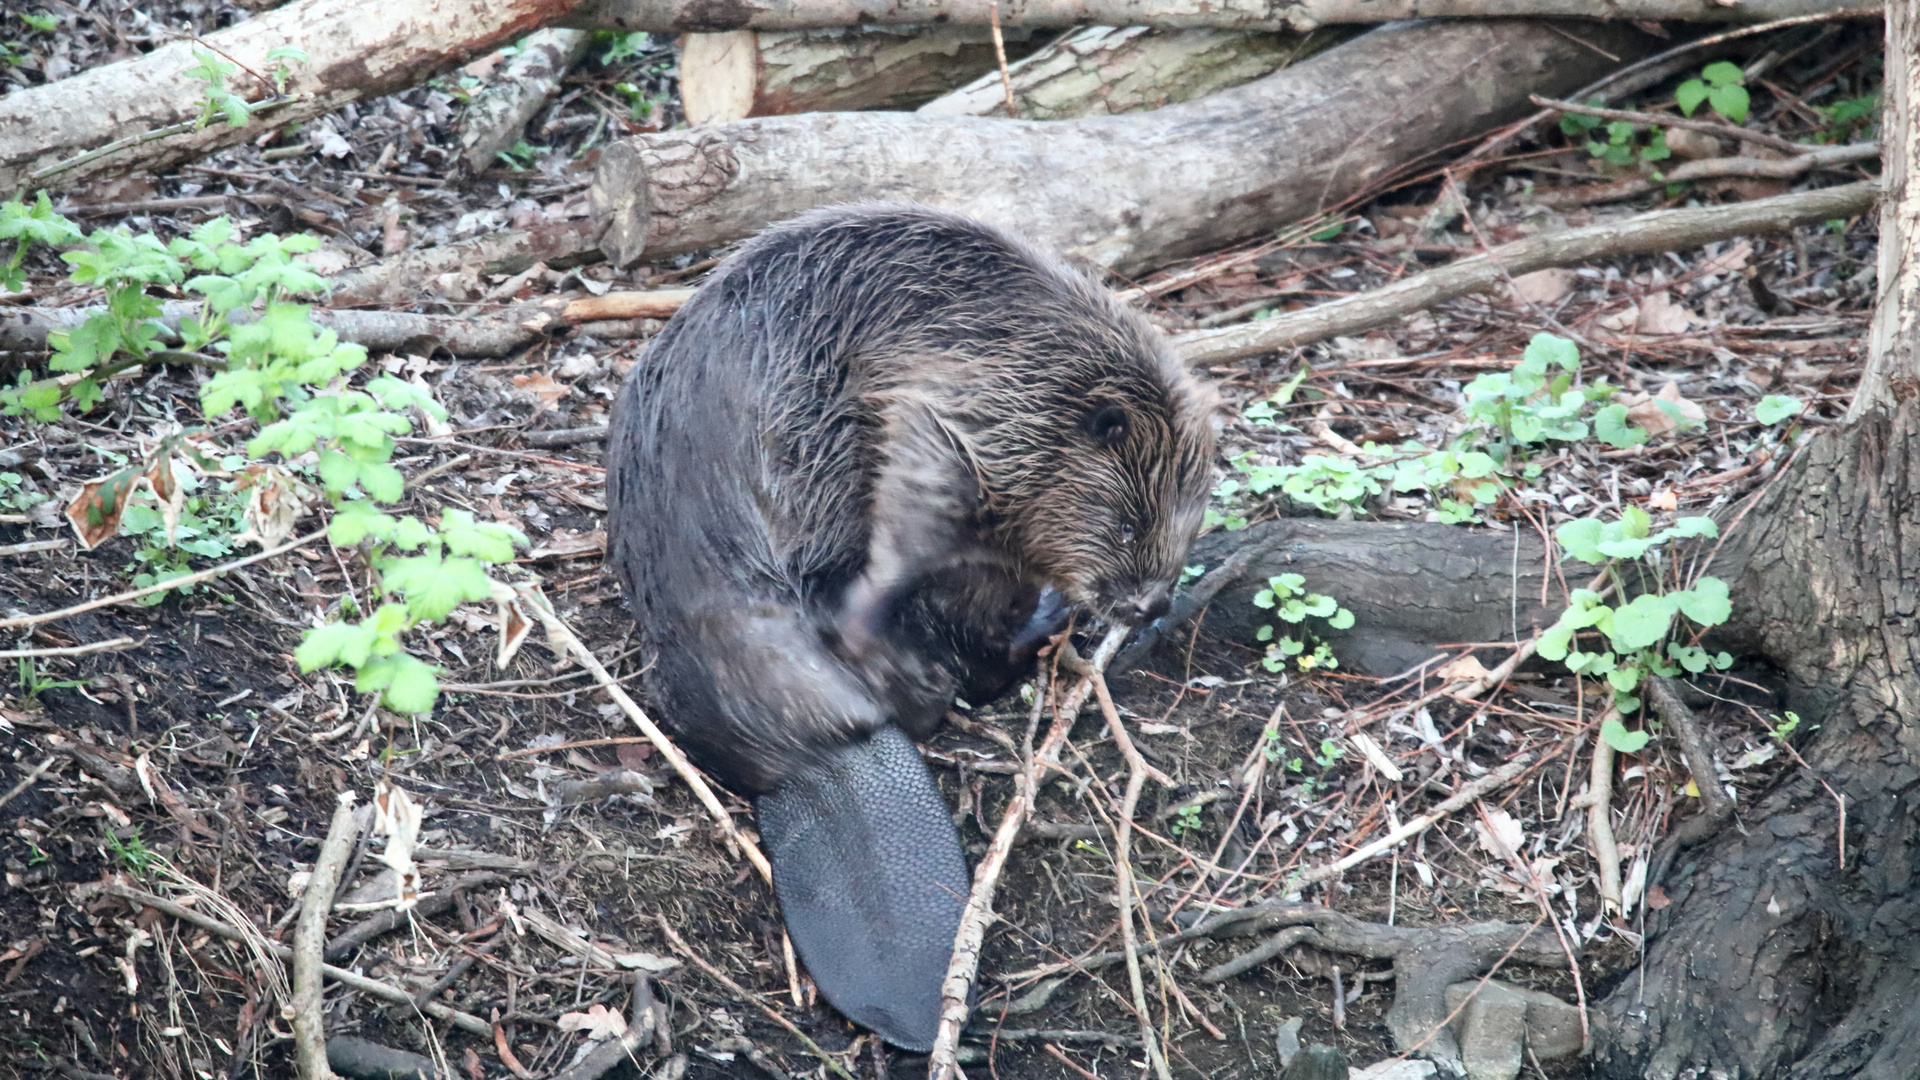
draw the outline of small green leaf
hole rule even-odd
[[[1348,609],[1340,608],[1328,620],[1329,627],[1336,630],[1343,630],[1350,629],[1355,623],[1355,615]]]
[[[1767,395],[1757,404],[1755,412],[1756,418],[1762,425],[1772,425],[1801,413],[1805,407],[1804,403],[1795,397],[1783,395]]]
[[[1676,102],[1685,116],[1691,117],[1702,103],[1706,102],[1709,91],[1706,83],[1698,79],[1691,79],[1682,83],[1676,90]]]
[[[1711,87],[1744,86],[1744,71],[1739,66],[1728,61],[1716,61],[1705,66],[1701,73],[1705,82]]]
[[[1697,624],[1706,627],[1720,625],[1729,618],[1731,611],[1728,585],[1722,580],[1712,577],[1702,577],[1691,590],[1676,594],[1675,600],[1680,611]]]
[[[1627,420],[1627,406],[1615,403],[1603,407],[1594,413],[1594,433],[1602,442],[1619,449],[1627,449],[1645,443],[1650,435],[1645,428],[1630,424]]]
[[[1675,606],[1670,598],[1651,593],[1638,596],[1633,601],[1614,610],[1609,635],[1616,649],[1627,652],[1650,647],[1664,638],[1670,627]]]
[[[1594,564],[1605,562],[1607,558],[1598,548],[1603,538],[1604,525],[1598,518],[1583,518],[1559,526],[1554,537],[1567,554],[1583,562]]]
[[[1743,123],[1748,115],[1750,104],[1749,92],[1742,86],[1715,86],[1709,91],[1708,100],[1714,111],[1734,124]]]
[[[1618,753],[1635,754],[1644,748],[1650,740],[1650,735],[1645,731],[1628,731],[1617,718],[1609,718],[1601,724],[1601,738]]]

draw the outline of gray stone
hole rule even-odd
[[[1275,1039],[1277,1052],[1283,1069],[1290,1065],[1301,1050],[1302,1046],[1299,1035],[1304,1020],[1299,1017],[1290,1017],[1283,1022],[1277,1030]]]
[[[1539,1060],[1546,1061],[1576,1055],[1583,1049],[1583,1032],[1580,1009],[1552,995],[1519,987],[1499,980],[1488,980],[1478,996],[1497,995],[1521,1000],[1525,1005],[1525,1044]],[[1464,1032],[1466,1013],[1460,1009],[1461,1004],[1480,984],[1476,981],[1464,981],[1450,986],[1447,991],[1447,1006],[1450,1013],[1458,1012],[1455,1022],[1456,1036]]]
[[[1349,1080],[1431,1080],[1439,1070],[1433,1062],[1415,1058],[1401,1059],[1388,1059],[1351,1074]]]
[[[1493,990],[1490,984],[1469,1002],[1464,1012],[1464,1023],[1458,1036],[1462,1065],[1470,1080],[1515,1080],[1523,1064],[1526,1032],[1527,1003],[1517,996]]]
[[[1335,1048],[1315,1043],[1304,1048],[1282,1072],[1280,1080],[1349,1080],[1349,1066],[1343,1054]]]

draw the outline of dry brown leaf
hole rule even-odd
[[[1646,429],[1651,437],[1673,433],[1685,426],[1690,427],[1704,422],[1705,414],[1701,406],[1681,396],[1677,382],[1669,382],[1655,396],[1642,393],[1617,396],[1616,401],[1627,406],[1629,422]],[[1679,419],[1668,411],[1670,407],[1679,414]]]
[[[1472,823],[1478,837],[1480,846],[1497,858],[1504,860],[1518,855],[1526,840],[1523,826],[1506,811],[1496,808],[1484,809],[1481,819]]]
[[[571,387],[556,381],[547,372],[512,376],[511,381],[515,386],[534,395],[540,403],[541,410],[554,408],[557,402],[571,393]]]
[[[1506,290],[1507,297],[1515,303],[1525,305],[1543,305],[1555,303],[1572,291],[1579,278],[1573,270],[1556,268],[1537,271],[1513,277]]]
[[[1649,496],[1648,503],[1648,509],[1669,511],[1677,510],[1678,506],[1677,494],[1672,488],[1656,491]]]
[[[1674,303],[1665,289],[1647,294],[1641,301],[1635,327],[1639,333],[1663,335],[1683,333],[1694,326],[1696,321],[1692,315],[1684,306]]]
[[[1740,271],[1748,266],[1753,252],[1752,244],[1742,238],[1721,253],[1705,260],[1699,264],[1698,269],[1702,274],[1719,275]]]
[[[1470,653],[1439,668],[1435,674],[1444,682],[1467,681],[1476,681],[1484,679],[1490,672],[1479,662],[1475,656]]]
[[[131,495],[148,480],[137,468],[128,468],[86,483],[64,511],[83,549],[91,550],[103,541],[117,534],[121,519]]]
[[[533,560],[552,558],[575,557],[604,551],[606,546],[606,535],[604,529],[596,529],[586,532],[558,529],[551,536],[547,542],[530,550],[526,557]]]
[[[247,491],[247,501],[243,514],[244,529],[235,539],[236,546],[250,542],[257,543],[263,549],[276,546],[290,537],[298,519],[308,514],[317,493],[281,466],[268,464],[253,464],[242,469],[236,478],[236,488]]]
[[[627,1029],[626,1020],[619,1012],[607,1009],[604,1004],[594,1002],[585,1013],[575,1012],[563,1013],[558,1019],[556,1025],[563,1032],[579,1031],[585,1034],[589,1040],[598,1041],[623,1036]]]

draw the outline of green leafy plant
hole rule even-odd
[[[139,826],[131,826],[126,829],[128,835],[123,839],[117,830],[108,830],[105,840],[107,849],[119,862],[135,875],[144,877],[150,871],[159,855],[144,843]]]
[[[0,472],[0,509],[15,512],[25,512],[46,501],[48,497],[28,487],[26,479],[16,472]]]
[[[1198,831],[1202,826],[1202,805],[1193,804],[1180,807],[1177,811],[1171,827],[1172,833],[1176,836],[1181,836]]]
[[[1676,89],[1676,101],[1684,115],[1691,117],[1703,103],[1709,105],[1713,112],[1735,124],[1743,123],[1749,114],[1750,98],[1745,85],[1744,71],[1737,65],[1726,61],[1718,61],[1704,66],[1699,78],[1686,80]]]
[[[1618,711],[1632,714],[1640,705],[1633,693],[1647,675],[1673,676],[1729,667],[1733,658],[1725,652],[1710,656],[1703,647],[1681,641],[1688,622],[1702,631],[1725,622],[1732,611],[1726,583],[1715,577],[1701,577],[1690,588],[1643,592],[1628,601],[1611,603],[1594,590],[1575,589],[1557,623],[1541,635],[1537,651],[1544,659],[1564,663],[1574,674],[1608,681]],[[1621,593],[1627,583],[1618,571],[1621,562],[1656,567],[1663,544],[1681,538],[1718,536],[1717,527],[1710,518],[1688,517],[1656,532],[1646,511],[1629,506],[1615,522],[1586,518],[1564,524],[1554,534],[1569,558],[1607,567]],[[1589,629],[1599,634],[1604,648],[1589,652],[1576,647],[1576,635]]]
[[[232,127],[245,126],[251,114],[251,109],[246,100],[228,89],[227,80],[238,68],[222,61],[212,52],[198,48],[191,50],[199,63],[185,72],[186,76],[199,80],[205,84],[202,94],[202,112],[195,125],[196,131],[217,119],[223,118]]]
[[[624,33],[614,32],[600,32],[595,39],[608,47],[599,60],[602,66],[611,66],[631,60],[642,55],[651,45],[650,35],[645,32]]]
[[[18,657],[17,662],[17,672],[18,684],[27,703],[36,703],[41,693],[51,689],[67,689],[80,687],[85,685],[84,681],[54,679],[46,677],[40,673],[32,657]]]
[[[1875,93],[1853,98],[1840,100],[1829,106],[1812,106],[1813,110],[1826,121],[1826,127],[1812,137],[1812,141],[1822,143],[1834,143],[1851,141],[1871,134],[1878,125],[1881,110],[1880,94]]]
[[[20,19],[36,31],[43,33],[52,33],[57,30],[59,23],[56,16],[45,13],[26,12],[22,11],[17,13]]]
[[[54,335],[50,368],[82,376],[68,388],[50,379],[0,391],[0,405],[10,414],[57,415],[63,403],[85,410],[101,399],[98,383],[113,372],[158,359],[188,358],[216,371],[200,389],[200,406],[210,421],[239,408],[261,426],[242,454],[216,463],[180,433],[164,437],[155,453],[87,486],[75,506],[87,527],[101,538],[121,529],[144,539],[137,558],[157,584],[184,569],[186,555],[218,556],[232,551],[240,512],[230,493],[194,492],[169,462],[180,453],[206,473],[237,476],[234,487],[272,483],[284,494],[302,484],[286,468],[263,461],[273,454],[312,479],[334,509],[329,538],[341,548],[366,544],[378,605],[370,615],[313,629],[295,654],[304,671],[335,663],[356,669],[356,688],[405,713],[428,710],[439,692],[434,668],[404,652],[403,636],[420,622],[440,622],[461,602],[489,599],[494,588],[485,568],[509,561],[526,538],[508,526],[477,522],[464,510],[447,510],[436,529],[414,516],[394,516],[379,508],[405,497],[403,476],[391,463],[397,436],[411,430],[410,411],[444,419],[446,413],[422,386],[379,374],[356,389],[348,380],[368,354],[315,324],[293,295],[321,291],[325,283],[293,256],[318,247],[313,237],[261,235],[241,244],[230,221],[217,219],[165,245],[150,234],[96,231],[83,248],[63,253],[75,282],[105,289],[106,305],[70,334]],[[177,288],[205,298],[200,315],[180,320],[178,350],[160,350],[159,306],[148,288]],[[0,222],[35,219],[23,206],[0,207]],[[155,496],[151,507],[133,498],[142,488]]]
[[[291,78],[292,66],[305,63],[309,58],[306,52],[294,46],[282,45],[270,49],[266,56],[267,70],[267,77],[273,86],[276,94],[285,94]]]
[[[534,147],[522,139],[509,148],[499,151],[496,156],[509,167],[517,171],[531,167],[538,157],[549,152],[547,147]]]
[[[1766,395],[1757,405],[1755,411],[1756,418],[1761,424],[1770,426],[1799,415],[1804,411],[1806,405],[1797,398],[1783,395]]]
[[[1291,658],[1302,671],[1339,666],[1325,641],[1314,641],[1310,652],[1307,647],[1314,636],[1309,631],[1308,619],[1324,620],[1327,629],[1348,630],[1356,622],[1352,612],[1343,608],[1331,597],[1306,591],[1304,576],[1290,573],[1270,577],[1266,587],[1253,594],[1252,602],[1256,607],[1269,611],[1283,624],[1301,629],[1276,631],[1275,624],[1262,625],[1256,633],[1256,640],[1268,644],[1261,664],[1270,672],[1280,672]]]

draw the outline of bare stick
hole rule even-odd
[[[1618,847],[1611,825],[1611,778],[1615,755],[1613,747],[1602,737],[1596,737],[1587,797],[1589,840],[1598,869],[1599,887],[1604,909],[1617,914],[1623,910],[1621,874]],[[1602,716],[1601,724],[1618,717],[1618,711],[1610,706]]]
[[[292,550],[324,537],[327,531],[323,529],[265,551],[180,578],[171,579],[162,583],[90,601],[61,610],[0,620],[0,631],[49,622],[134,600],[151,594],[200,583]]]
[[[340,794],[329,828],[302,898],[301,912],[295,926],[292,951],[293,1023],[298,1071],[303,1080],[334,1080],[335,1075],[327,1064],[323,1012],[322,957],[326,936],[326,921],[345,866],[357,837],[354,794],[349,790]]]
[[[1699,131],[1707,134],[1769,147],[1791,155],[1803,154],[1809,150],[1808,146],[1764,133],[1717,122],[1647,112],[1606,108],[1530,95],[1529,100],[1537,106],[1559,112],[1593,116],[1602,119]]]
[[[991,35],[1003,88],[1006,113],[1009,118],[1017,118],[1017,107],[1015,101],[999,15],[998,3],[990,3],[989,13]]]
[[[976,869],[973,887],[963,912],[943,990],[942,1011],[935,1043],[929,1057],[928,1074],[932,1080],[946,1080],[959,1075],[957,1052],[959,1034],[969,1014],[968,995],[976,973],[985,930],[993,918],[993,904],[998,881],[1032,805],[1045,770],[1058,768],[1059,751],[1079,712],[1093,690],[1092,679],[1082,678],[1060,704],[1045,738],[1026,763],[1024,773],[1015,778],[1015,790],[985,857]],[[1087,663],[1093,671],[1103,671],[1127,636],[1128,627],[1113,627],[1103,639]]]
[[[286,945],[264,941],[256,931],[251,935],[232,925],[165,898],[133,888],[117,884],[107,886],[105,892],[144,906],[150,907],[227,939],[244,943],[257,938],[278,959],[285,961],[292,957],[293,949]],[[344,969],[328,965],[321,969],[326,976],[349,988],[392,1003],[412,1005],[415,997],[413,993]],[[423,1011],[477,1036],[490,1037],[491,1027],[486,1020],[436,1002],[427,1002]]]
[[[7,650],[0,650],[0,659],[74,656],[132,648],[144,643],[144,638],[137,642],[131,638],[123,636],[104,641],[66,647],[34,648]]]
[[[1355,850],[1339,860],[1302,871],[1290,878],[1282,894],[1290,894],[1305,886],[1336,877],[1352,867],[1400,844],[1426,830],[1446,816],[1469,805],[1489,792],[1504,786],[1532,767],[1534,762],[1523,756],[1498,768],[1478,779],[1463,785],[1452,795],[1421,816],[1407,821],[1384,836]]]
[[[1851,164],[1877,160],[1880,155],[1878,143],[1867,142],[1837,146],[1819,147],[1791,157],[1775,159],[1737,156],[1719,157],[1686,162],[1662,173],[1646,176],[1631,176],[1612,182],[1536,191],[1534,197],[1537,204],[1554,207],[1580,206],[1632,198],[1653,191],[1666,185],[1726,178],[1792,179],[1815,169],[1837,169]]]
[[[58,759],[57,755],[50,755],[31,770],[22,779],[0,796],[0,807],[4,807],[9,802],[36,782],[52,765]]]
[[[1141,971],[1134,923],[1135,883],[1130,860],[1132,821],[1148,773],[1155,773],[1169,787],[1172,783],[1145,762],[1123,725],[1100,670],[1085,666],[1082,676],[1091,682],[1116,743],[1128,765],[1128,780],[1115,825],[1115,860],[1118,911],[1131,993],[1140,1024],[1143,1048],[1159,1080],[1171,1080],[1171,1075],[1155,1035]]]
[[[720,970],[710,964],[690,947],[664,916],[657,916],[658,923],[674,949],[686,957],[705,974],[719,983],[740,1000],[752,1004],[795,1037],[831,1070],[845,1080],[855,1080],[844,1067],[783,1015],[767,1006]]]
[[[1190,364],[1220,363],[1377,327],[1445,301],[1495,288],[1510,276],[1607,257],[1688,249],[1720,240],[1856,215],[1872,207],[1879,195],[1879,181],[1864,182],[1716,207],[1658,211],[1620,221],[1528,237],[1373,290],[1258,322],[1180,335],[1174,339],[1177,355]]]
[[[661,728],[655,724],[611,675],[587,646],[558,616],[550,602],[536,586],[522,586],[514,590],[540,620],[554,649],[572,656],[592,673],[599,684],[669,762],[677,773],[714,817],[727,837],[744,855],[767,882],[772,882],[770,865],[759,848],[739,831],[731,816],[701,775]]]

